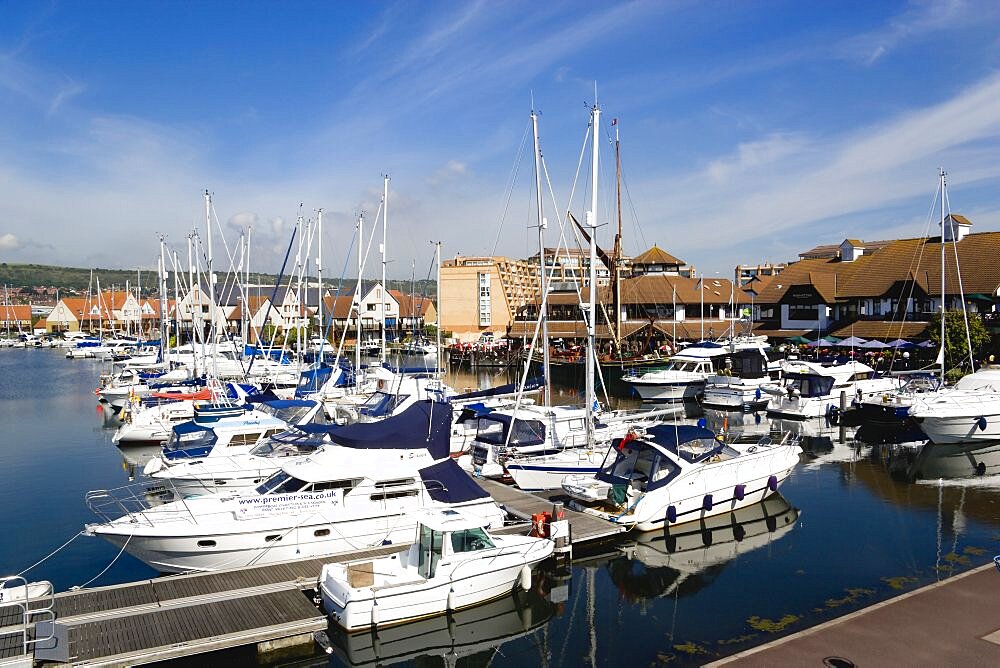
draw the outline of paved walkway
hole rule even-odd
[[[1000,666],[1000,575],[993,563],[874,605],[801,632],[723,659],[710,665],[752,666],[831,666],[835,668],[907,666]]]

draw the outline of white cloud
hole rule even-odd
[[[987,16],[996,13],[996,3],[983,3],[967,0],[913,0],[907,9],[891,19],[885,26],[844,40],[836,49],[840,56],[871,65],[902,45],[948,30],[953,30],[986,20]]]
[[[20,245],[19,239],[14,234],[8,233],[0,235],[0,250],[10,250],[17,249]]]

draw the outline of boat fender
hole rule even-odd
[[[980,477],[986,474],[986,463],[981,461],[976,464],[975,470],[975,474]]]
[[[707,422],[705,418],[703,418],[705,417],[701,418],[697,421],[697,425],[698,427],[703,429],[707,427]]]
[[[449,589],[449,591],[447,596],[446,609],[450,612],[455,610],[455,600],[454,602],[455,592],[453,586]]]
[[[380,390],[384,389],[385,385],[385,381],[383,379],[379,379],[377,385],[378,389]]]
[[[767,482],[767,487],[773,492],[777,492],[778,486],[778,481],[775,475],[770,475]]]
[[[711,511],[713,507],[713,498],[711,494],[706,494],[703,500],[703,509],[706,511]]]
[[[379,621],[379,608],[377,599],[373,599],[371,611],[371,626],[374,627],[378,625]]]
[[[762,396],[761,388],[757,387],[755,391],[755,398],[756,400],[760,400]]]
[[[734,497],[739,501],[743,501],[745,497],[745,490],[746,486],[743,484],[737,484],[734,489]]]
[[[519,572],[518,583],[522,590],[527,591],[531,590],[532,575],[531,568],[526,563]]]
[[[675,523],[677,520],[677,510],[674,505],[670,505],[667,509],[666,514],[666,518],[668,523]]]
[[[985,431],[985,430],[987,426],[987,422],[986,418],[981,416],[982,417],[979,417],[977,421],[977,425],[980,431]]]

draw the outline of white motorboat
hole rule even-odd
[[[703,392],[702,405],[709,408],[749,411],[765,408],[769,401],[769,396],[765,389],[778,387],[781,375],[781,366],[779,362],[770,362],[764,350],[757,348],[746,348],[736,351],[726,358],[731,364],[722,368],[718,373],[707,378]]]
[[[468,608],[510,594],[517,583],[525,590],[530,588],[532,568],[552,554],[553,542],[546,538],[489,535],[487,523],[482,518],[451,509],[441,510],[425,510],[416,514],[417,524],[414,542],[407,551],[372,560],[325,564],[319,578],[319,588],[325,610],[332,620],[349,632],[353,632],[391,625]]]
[[[548,407],[531,405],[512,409],[498,409],[478,416],[476,436],[471,446],[471,458],[474,472],[485,477],[501,477],[511,473],[504,467],[511,458],[553,455],[564,450],[589,446],[585,409],[571,406],[554,406]],[[612,439],[624,436],[632,422],[673,413],[671,409],[665,412],[619,411],[593,413],[599,421],[593,428],[593,447],[601,451]],[[528,489],[541,489],[530,482],[523,480]]]
[[[789,437],[776,444],[766,437],[755,443],[725,443],[705,428],[686,425],[657,425],[640,434],[632,433],[614,443],[599,471],[594,475],[567,476],[562,483],[563,490],[576,501],[570,503],[577,510],[643,531],[661,530],[673,524],[694,521],[754,504],[775,493],[799,461],[800,446]]]
[[[254,403],[255,408],[236,415],[225,415],[221,417],[197,415],[194,420],[175,425],[168,440],[164,443],[161,456],[150,461],[145,467],[143,472],[156,478],[180,482],[192,478],[192,471],[199,471],[199,464],[207,459],[231,461],[234,456],[247,455],[263,441],[287,430],[291,425],[310,423],[320,408],[317,402],[306,400],[273,400]]]
[[[430,465],[412,448],[398,448],[383,439],[380,422],[369,425],[369,437],[356,439],[351,445],[328,446],[305,460],[294,458],[256,488],[230,495],[207,495],[167,501],[144,489],[96,490],[87,495],[88,506],[104,521],[87,525],[85,533],[101,536],[162,572],[204,571],[274,562],[303,557],[316,557],[411,540],[416,524],[414,512],[427,508],[457,508],[493,527],[502,527],[504,512],[447,454],[450,407],[438,404],[433,411],[445,415],[444,424],[414,421],[409,431],[427,450],[446,453],[444,459]]]
[[[923,371],[896,374],[903,380],[903,384],[897,391],[884,393],[852,401],[851,416],[840,416],[852,424],[865,425],[878,425],[892,427],[902,427],[909,419],[909,409],[918,399],[929,398],[941,389],[940,379],[933,374]]]
[[[622,381],[632,386],[643,401],[657,403],[695,401],[702,392],[708,378],[727,368],[726,362],[738,350],[755,349],[763,353],[766,348],[766,337],[742,336],[721,343],[705,341],[686,347],[670,358],[666,366],[622,377]]]
[[[914,401],[908,413],[932,442],[938,444],[968,443],[1000,440],[1000,369],[984,369],[961,378],[953,387],[929,394]]]
[[[795,418],[825,417],[835,410],[839,410],[842,402],[846,405],[855,400],[863,401],[896,391],[902,387],[903,382],[899,377],[879,377],[871,367],[860,362],[852,361],[842,364],[826,366],[817,362],[796,360],[783,362],[782,369],[784,386],[780,388],[767,388],[770,398],[767,411],[768,415]]]
[[[248,492],[295,459],[304,460],[327,445],[342,445],[349,447],[360,439],[371,439],[370,434],[377,433],[382,441],[406,453],[409,460],[426,466],[448,455],[447,449],[431,452],[421,435],[412,432],[415,421],[433,422],[435,430],[446,429],[450,414],[445,410],[434,411],[432,402],[424,401],[414,405],[400,415],[386,418],[375,433],[366,422],[342,426],[309,423],[309,414],[305,414],[294,425],[278,433],[266,435],[252,448],[232,451],[227,447],[216,452],[218,444],[212,450],[213,456],[172,464],[154,460],[147,464],[144,472],[163,483],[172,491],[181,496],[190,496],[221,492],[230,493]],[[191,423],[185,423],[174,429],[187,429]]]

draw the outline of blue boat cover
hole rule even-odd
[[[218,440],[214,430],[191,421],[177,425],[173,427],[171,437],[163,447],[164,456],[168,459],[172,460],[203,457],[207,455]]]
[[[446,404],[426,400],[415,403],[401,413],[376,422],[351,424],[346,426],[304,425],[298,428],[308,427],[310,432],[324,427],[333,443],[346,447],[362,449],[413,449],[426,448],[436,460],[450,455],[450,434],[452,407]]]
[[[302,397],[308,394],[318,392],[333,374],[334,369],[325,363],[322,363],[317,367],[305,370],[300,374],[300,378],[294,394],[297,398]]]
[[[297,407],[311,407],[316,405],[316,402],[311,400],[295,399],[288,400],[274,399],[259,402],[276,409],[281,409]]]
[[[453,460],[449,458],[418,471],[431,498],[439,503],[461,503],[483,498],[489,498],[489,494],[484,490]]]
[[[715,440],[715,435],[710,429],[691,425],[680,425],[660,424],[646,429],[644,440],[651,440],[657,444],[670,450],[676,452],[678,444],[701,439]]]
[[[512,394],[517,392],[518,384],[514,383],[504,385],[484,390],[475,391],[452,397],[452,400],[462,400],[483,397],[493,396],[501,394]],[[540,376],[536,376],[528,379],[525,384],[524,391],[529,392],[539,389],[544,385],[544,377]]]

